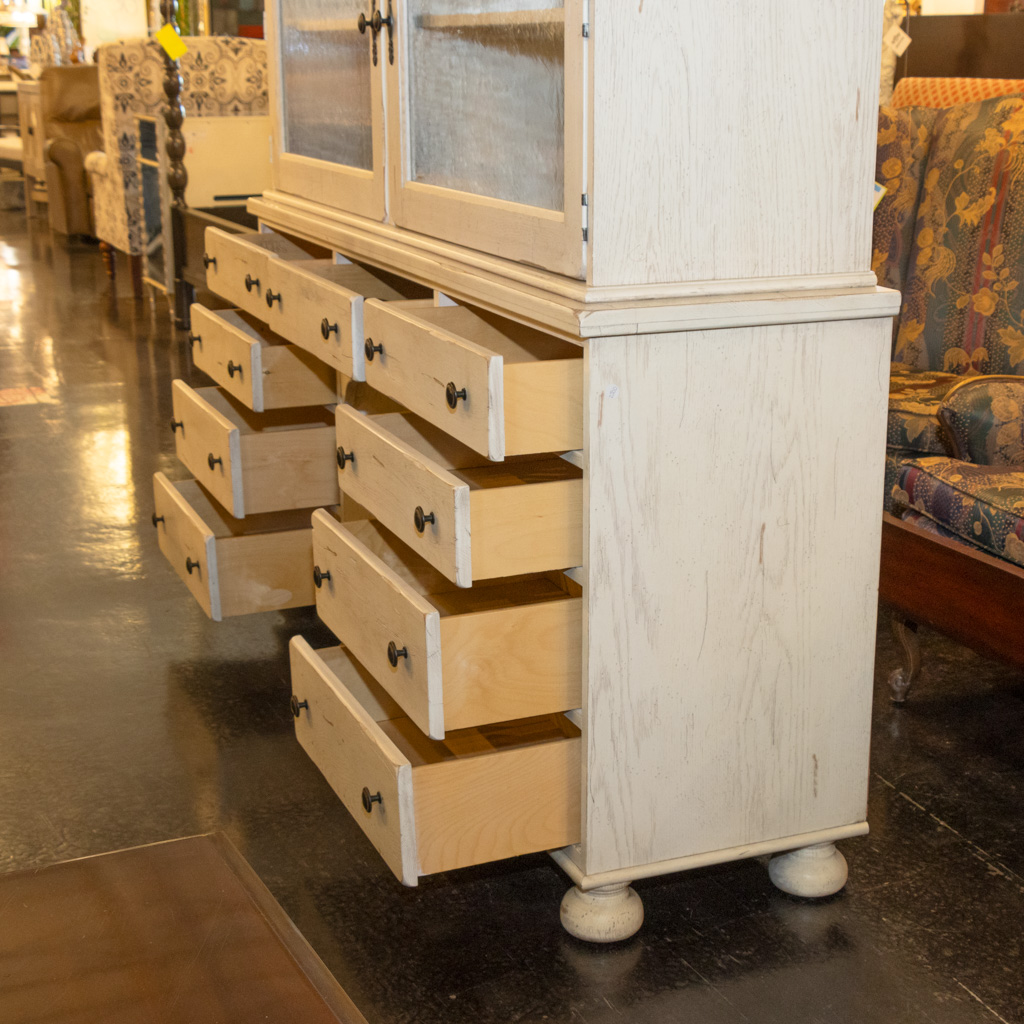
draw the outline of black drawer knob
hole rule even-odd
[[[209,269],[210,265],[216,266],[217,262],[216,257],[212,257],[205,253],[204,254],[202,260],[204,269]]]
[[[190,557],[186,557],[186,566],[187,572],[191,575],[194,570],[200,568],[200,561],[193,561]]]
[[[194,345],[198,342],[201,349],[202,345],[202,340],[201,335],[190,333],[188,335],[188,340],[190,347],[194,347]]]
[[[244,283],[246,291],[251,293],[254,287],[259,291],[260,283],[258,278],[254,278],[249,274],[247,272]]]
[[[306,708],[307,710],[309,706],[307,700],[299,701],[296,695],[292,695],[290,701],[290,705],[292,713],[295,718],[299,718],[301,709]]]
[[[275,301],[280,302],[281,298],[281,292],[276,293],[268,286],[265,295],[266,304],[268,308],[272,308]]]
[[[374,345],[374,344],[371,338],[366,338],[364,345],[364,352],[367,361],[372,362],[374,358],[374,353],[383,353],[383,344]]]
[[[324,581],[330,581],[332,577],[330,571],[321,571],[319,566],[314,566],[313,575],[314,583],[317,588],[320,589]]]
[[[354,463],[354,453],[348,452],[342,447],[338,447],[337,452],[337,462],[339,469],[344,470],[345,466],[345,463],[350,461]]]
[[[388,660],[392,667],[397,667],[399,658],[408,658],[408,652],[406,647],[398,648],[395,642],[392,641],[388,643],[387,654]]]
[[[446,386],[446,400],[448,405],[452,410],[456,409],[459,398],[465,401],[467,398],[467,390],[464,388],[460,389],[456,389],[454,382],[449,382]]]
[[[372,795],[368,787],[364,787],[361,796],[362,805],[366,813],[371,814],[374,802],[382,806],[382,796],[379,791]]]
[[[184,425],[183,421],[177,420],[172,418],[170,422],[172,431],[172,433],[176,432],[180,428],[184,435]]]
[[[417,506],[414,512],[414,524],[416,529],[420,534],[424,533],[426,524],[434,524],[436,520],[433,512],[426,514],[421,506]]]
[[[154,511],[151,516],[152,526],[157,529],[159,522],[165,522],[165,517],[161,515],[158,516],[156,512]]]
[[[213,470],[215,466],[219,464],[223,467],[223,461],[221,457],[215,457],[212,452],[208,454],[208,465],[211,471]]]
[[[338,323],[331,324],[326,316],[321,321],[320,327],[323,340],[325,341],[329,340],[329,337],[332,332],[336,334],[338,333]]]
[[[243,368],[241,364],[237,364],[230,360],[227,365],[228,376],[233,378],[236,372],[241,378]]]

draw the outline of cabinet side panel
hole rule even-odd
[[[808,5],[801,1],[681,3],[677,0],[645,0],[638,7],[597,2],[592,24],[594,125],[591,206],[592,284],[604,286],[853,273],[870,269],[871,209],[876,137],[882,4],[875,0]]]
[[[870,320],[736,329],[590,341],[587,348],[588,626],[585,643],[587,773],[585,871],[592,874],[860,822],[865,817],[879,555],[890,320]]]

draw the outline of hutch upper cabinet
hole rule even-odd
[[[770,19],[744,1],[601,3],[597,0],[271,0],[267,14],[280,123],[275,150],[275,190],[445,242],[584,281],[594,289],[586,301],[610,301],[830,287],[869,287],[870,208],[856,193],[874,169],[873,134],[851,128],[873,118],[864,85],[879,59],[873,13],[863,4],[778,4]]]

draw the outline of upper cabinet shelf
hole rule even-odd
[[[475,13],[439,14],[425,14],[420,17],[420,28],[427,30],[488,29],[494,29],[531,27],[552,24],[564,24],[565,16],[564,8],[552,9]]]

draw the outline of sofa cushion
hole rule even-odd
[[[875,180],[884,185],[887,190],[874,212],[872,266],[880,285],[902,291],[907,271],[914,234],[917,207],[931,138],[931,129],[939,111],[925,108],[907,108],[899,109],[883,107],[879,111]]]
[[[924,457],[906,464],[900,472],[898,484],[904,504],[924,515],[952,533],[986,552],[1024,566],[1024,468],[979,466],[944,457]]]
[[[962,382],[950,390],[941,403],[938,414],[943,431],[951,443],[953,455],[965,461],[988,466],[1012,466],[1024,470],[1024,377],[976,377]]]
[[[887,435],[887,447],[924,454],[952,455],[953,451],[939,422],[937,414],[944,395],[961,379],[954,374],[938,372],[918,372],[900,364],[893,364],[890,373],[890,388]]]
[[[959,374],[990,373],[1024,374],[1024,213],[1024,99],[1001,97],[942,110],[936,120],[920,200],[895,351],[896,360],[920,369],[942,370]]]

